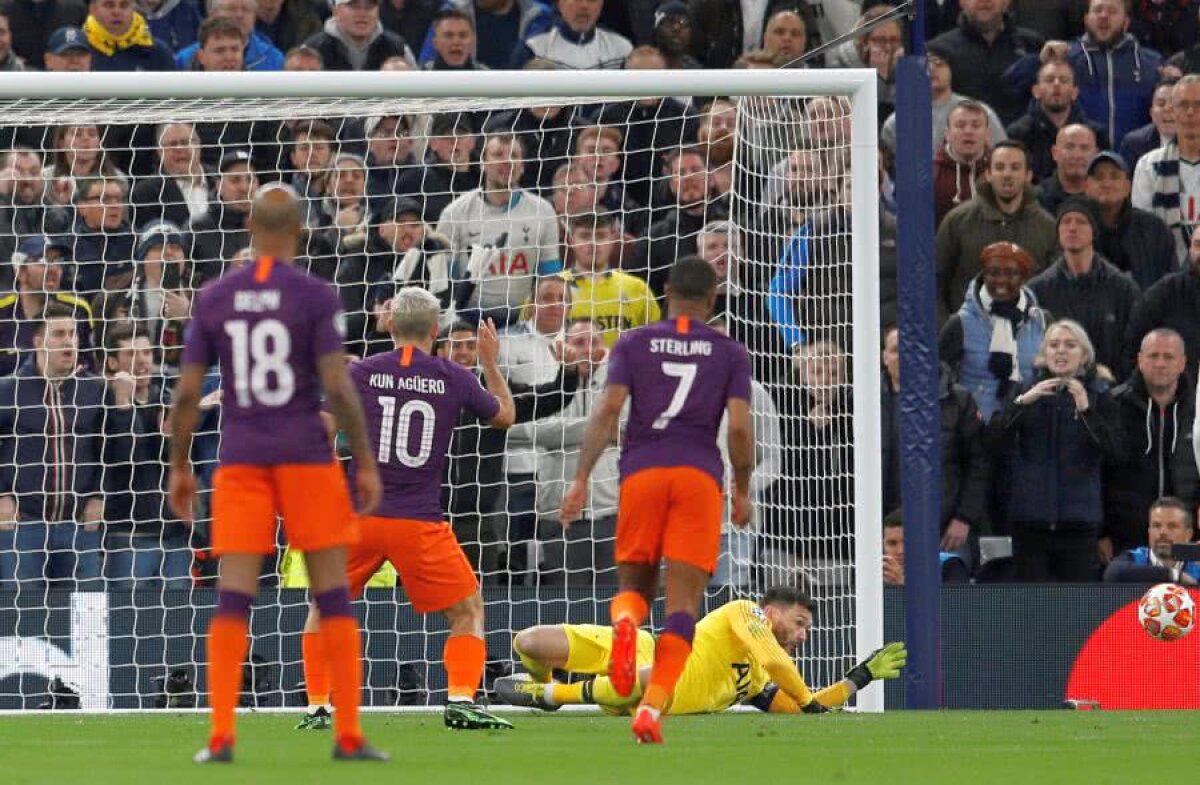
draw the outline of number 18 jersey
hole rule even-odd
[[[498,413],[500,404],[473,373],[449,360],[429,355],[410,345],[397,350],[375,355],[350,366],[350,374],[361,400],[366,417],[368,435],[374,448],[383,486],[383,497],[376,516],[435,522],[445,519],[440,502],[442,479],[453,432],[464,409],[483,420],[491,420]]]
[[[642,468],[690,466],[711,474],[719,485],[723,485],[723,464],[717,444],[718,429],[729,398],[751,399],[751,373],[748,355],[741,344],[706,325],[684,317],[653,323],[623,334],[611,351],[608,383],[628,386],[630,393],[630,411],[620,462],[622,480]]]
[[[329,463],[333,458],[332,449],[320,418],[322,388],[317,363],[324,355],[343,353],[342,316],[338,297],[331,285],[285,263],[265,256],[252,265],[230,273],[206,285],[197,296],[181,362],[208,367],[219,362],[223,395],[220,460],[224,464],[275,465],[294,463]]]

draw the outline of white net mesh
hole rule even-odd
[[[0,521],[0,565],[0,710],[80,699],[87,709],[185,705],[203,682],[203,634],[212,611],[215,562],[208,554],[207,496],[218,451],[221,396],[213,373],[192,455],[205,492],[194,529],[174,519],[164,502],[165,415],[196,288],[254,257],[243,222],[256,184],[285,180],[305,198],[307,233],[300,265],[337,286],[348,317],[347,353],[359,357],[391,348],[382,320],[392,293],[405,284],[424,285],[443,302],[447,356],[473,367],[470,324],[485,315],[505,327],[500,357],[511,382],[529,389],[527,418],[505,437],[474,422],[460,425],[451,447],[443,496],[449,519],[484,585],[491,676],[510,668],[512,634],[536,623],[604,622],[615,583],[616,448],[601,458],[584,518],[565,538],[555,519],[566,479],[573,475],[585,422],[604,382],[606,351],[621,332],[659,318],[666,272],[677,257],[699,253],[723,278],[717,309],[731,333],[749,347],[755,367],[756,521],[748,532],[727,531],[709,605],[782,583],[803,584],[819,600],[817,626],[800,660],[814,685],[835,681],[859,653],[855,584],[855,460],[852,412],[851,367],[873,368],[875,346],[853,346],[850,169],[852,134],[848,98],[683,98],[461,100],[457,99],[25,100],[2,102],[0,260],[0,290]],[[444,697],[443,619],[415,614],[387,568],[376,577],[364,600],[367,701],[376,705],[437,703]],[[253,621],[245,703],[297,706],[303,699],[298,635],[305,613],[303,565],[280,544],[279,558],[269,559]],[[556,347],[565,343],[589,357],[572,396],[533,394],[563,385]]]

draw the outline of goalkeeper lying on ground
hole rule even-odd
[[[733,600],[705,616],[696,626],[693,649],[666,712],[677,715],[720,712],[742,702],[773,713],[819,713],[844,704],[856,692],[874,680],[896,678],[907,661],[903,643],[890,643],[848,672],[843,680],[813,694],[791,658],[812,625],[814,602],[803,592],[786,586],[769,589],[758,605],[748,600]],[[546,625],[523,630],[514,640],[514,648],[529,673],[497,679],[494,689],[502,702],[551,710],[569,704],[596,704],[609,710],[626,711],[636,707],[653,661],[654,638],[645,630],[639,632],[637,657],[642,681],[630,696],[622,697],[612,687],[607,676],[612,633],[610,627],[594,625]],[[562,684],[550,680],[554,668],[578,674],[598,674],[594,680]]]

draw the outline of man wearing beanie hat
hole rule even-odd
[[[1059,206],[1057,222],[1059,244],[1063,252],[1051,267],[1030,281],[1029,285],[1040,305],[1058,319],[1068,318],[1079,322],[1086,330],[1094,345],[1097,365],[1107,368],[1112,379],[1124,378],[1131,368],[1122,351],[1125,328],[1141,293],[1135,282],[1095,251],[1095,240],[1101,228],[1094,204],[1086,197],[1070,196]]]

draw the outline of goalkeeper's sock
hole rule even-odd
[[[640,627],[648,614],[649,608],[646,600],[639,592],[625,590],[616,595],[613,599],[610,606],[610,617],[613,623],[623,618],[628,618],[633,622],[635,627]]]
[[[632,696],[622,696],[614,689],[608,676],[598,676],[594,679],[575,682],[569,684],[553,683],[546,685],[542,700],[553,706],[591,704],[614,708],[623,708],[636,701],[641,694],[636,685]]]
[[[691,652],[695,626],[695,619],[691,614],[684,612],[676,612],[667,617],[663,632],[656,641],[654,664],[649,683],[642,700],[642,705],[647,705],[661,712],[667,705]]]
[[[360,638],[357,622],[353,615],[348,588],[342,586],[317,595],[315,599],[320,612],[321,640],[330,669],[334,713],[335,733],[339,744],[347,748],[357,748],[362,742],[363,736],[359,720],[359,703],[362,678],[360,658]]]
[[[320,630],[313,632],[305,631],[302,636],[302,646],[303,668],[308,700],[308,708],[309,714],[321,707],[329,708],[330,683],[329,662],[326,657]]]
[[[448,700],[473,702],[477,691],[481,683],[487,655],[485,643],[483,639],[473,635],[450,635],[444,646],[444,660],[448,681]]]
[[[218,593],[217,610],[209,626],[208,657],[209,702],[212,709],[212,740],[233,740],[235,727],[235,711],[242,679],[242,668],[248,647],[248,617],[254,598],[249,595],[222,589]]]

